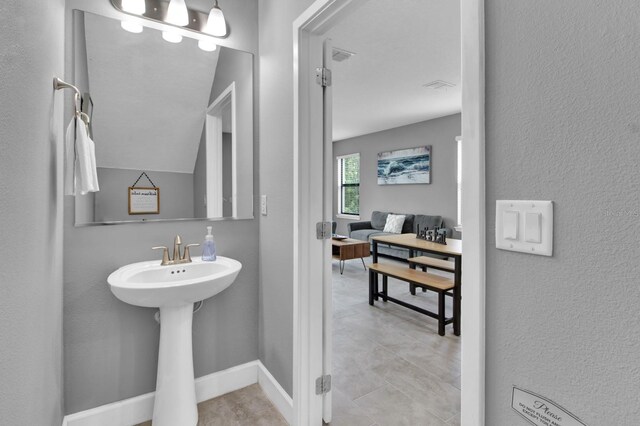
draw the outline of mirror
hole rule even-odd
[[[75,10],[73,21],[73,59],[74,81],[84,95],[83,110],[91,115],[90,132],[96,148],[96,161],[100,191],[76,197],[76,225],[185,219],[253,219],[253,54],[219,46],[212,53],[198,49],[198,40],[184,37],[181,43],[170,43],[163,40],[161,31],[147,27],[140,33],[132,33],[121,29],[120,21],[91,13]]]

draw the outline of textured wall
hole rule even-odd
[[[410,125],[339,141],[333,144],[334,156],[360,152],[360,220],[370,220],[372,211],[377,210],[400,213],[427,214],[444,216],[446,226],[451,228],[457,224],[457,184],[456,180],[457,162],[457,145],[454,138],[460,135],[460,113]],[[397,185],[377,185],[377,154],[380,152],[415,147],[424,145],[432,145],[432,157],[431,184]],[[352,221],[346,219],[338,219],[338,233],[347,234],[347,224]],[[334,187],[334,218],[337,213],[338,201],[337,183]],[[336,162],[334,162],[333,179],[337,178]]]
[[[194,317],[193,331],[195,375],[199,377],[258,358],[258,220],[228,221],[187,221],[83,227],[73,227],[73,199],[65,196],[64,241],[64,363],[65,413],[73,413],[155,390],[159,328],[153,318],[155,310],[128,305],[116,299],[108,289],[107,276],[121,265],[137,261],[159,258],[160,254],[150,250],[150,246],[171,244],[175,235],[180,234],[184,242],[202,242],[208,224],[212,224],[219,254],[235,258],[243,263],[243,268],[234,284],[214,298],[206,301],[203,307]],[[231,34],[225,41],[228,46],[257,54],[257,0],[238,0],[221,5],[231,26]],[[110,4],[101,0],[81,1],[80,7],[91,7],[92,11],[100,13],[101,8],[109,14],[112,10]],[[35,246],[32,238],[28,246]]]
[[[592,0],[538,1],[486,1],[487,291],[486,425],[511,426],[529,424],[509,409],[513,384],[547,396],[567,408],[589,425],[635,425],[640,417],[640,324],[638,320],[640,264],[639,260],[640,187],[637,168],[640,161],[640,48],[640,4],[635,0],[622,0],[604,3]],[[541,199],[554,201],[554,256],[550,258],[495,250],[494,237],[495,199]]]
[[[44,2],[33,0],[5,0],[0,7],[0,122],[0,232],[2,239],[0,254],[4,265],[0,272],[0,423],[7,425],[60,425],[62,421],[62,222],[61,148],[62,108],[71,106],[62,102],[63,94],[52,90],[53,76],[62,76],[63,63],[62,54],[63,42],[64,2],[60,0]]]
[[[268,216],[260,216],[260,275],[261,279],[260,294],[260,360],[291,396],[293,384],[293,255],[291,248],[293,244],[293,188],[292,183],[293,151],[293,59],[292,22],[313,2],[309,0],[286,0],[278,2],[259,0],[260,50],[260,193],[268,196]]]

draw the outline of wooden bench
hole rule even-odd
[[[454,288],[454,281],[451,279],[421,271],[405,267],[380,263],[374,263],[369,266],[369,304],[373,305],[375,300],[380,297],[384,301],[390,301],[436,319],[438,320],[438,334],[444,337],[445,331],[445,326],[453,322],[453,317],[449,318],[445,318],[445,294]],[[427,289],[438,293],[438,312],[435,313],[394,298],[388,295],[388,277],[390,277],[407,282],[411,285]],[[382,275],[383,281],[382,292],[378,291],[378,274]]]
[[[453,273],[455,272],[455,262],[435,258],[427,256],[420,256],[416,257],[408,258],[409,267],[416,269],[417,265],[421,267],[422,271],[427,272],[428,267],[435,269]],[[410,284],[410,291],[412,295],[415,295],[415,286]],[[423,287],[423,292],[427,290],[427,289]],[[450,293],[446,293],[450,296],[453,295]]]

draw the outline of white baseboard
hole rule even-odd
[[[260,386],[269,399],[286,420],[289,425],[291,425],[293,421],[293,400],[281,386],[277,381],[260,361],[258,361],[258,382]]]
[[[197,401],[202,402],[248,386],[257,383],[259,384],[267,396],[290,425],[294,408],[292,400],[259,360],[257,360],[195,379]],[[65,416],[63,420],[62,426],[129,426],[144,422],[151,419],[153,412],[153,406],[155,393],[153,392]]]

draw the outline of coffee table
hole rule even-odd
[[[332,238],[332,255],[334,259],[338,259],[340,262],[340,273],[343,274],[345,260],[360,258],[366,272],[366,265],[364,261],[364,257],[370,257],[370,243],[368,242],[349,238],[339,239]]]

